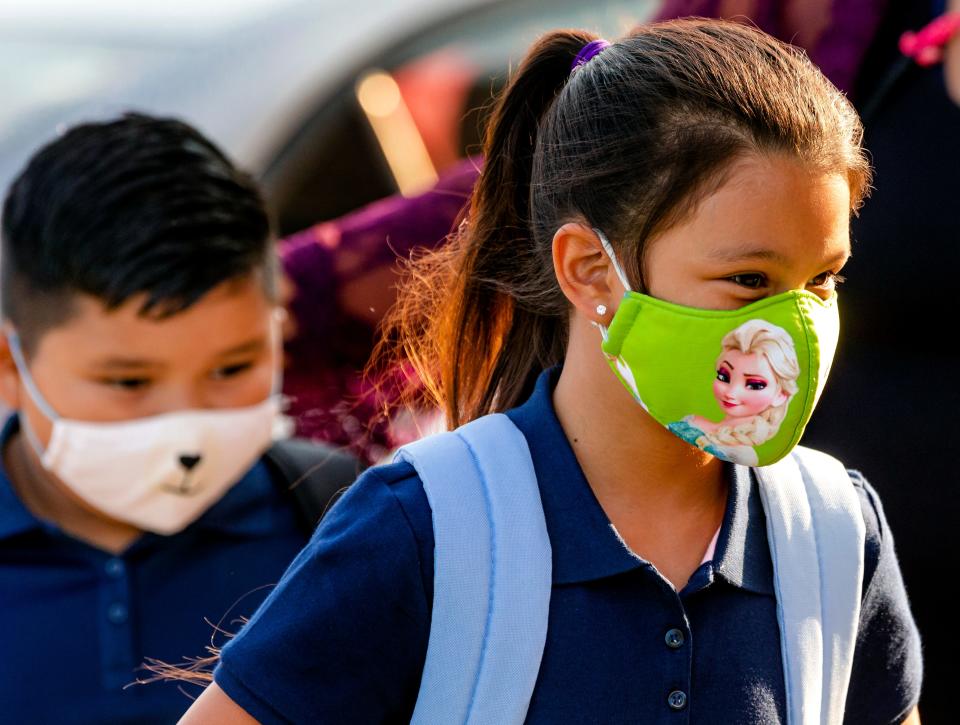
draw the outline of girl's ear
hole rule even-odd
[[[0,330],[0,400],[11,409],[18,409],[20,404],[19,396],[20,384],[20,377],[12,356],[6,332]]]
[[[566,223],[554,235],[552,247],[554,267],[559,286],[570,303],[584,316],[590,320],[604,325],[608,324],[625,291],[608,256],[603,250],[601,243],[595,232],[587,226],[579,223]]]

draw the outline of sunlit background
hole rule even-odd
[[[654,14],[658,0],[173,0],[145,4],[123,0],[0,0],[0,187],[4,190],[32,152],[65,128],[83,120],[102,120],[130,110],[180,117],[201,129],[263,183],[282,236],[338,217],[391,194],[415,195],[431,186],[440,174],[480,151],[480,130],[488,103],[538,34],[559,27],[581,27],[613,39]],[[841,352],[827,393],[806,441],[841,455],[851,465],[862,467],[883,495],[916,614],[926,639],[928,722],[936,721],[933,698],[939,696],[943,713],[956,709],[948,699],[953,647],[939,631],[946,613],[939,552],[951,552],[957,499],[949,433],[931,443],[928,432],[944,418],[940,394],[929,395],[929,380],[948,380],[957,363],[954,351],[915,332],[923,317],[942,324],[929,310],[946,309],[941,299],[956,280],[940,283],[955,267],[956,245],[928,252],[941,227],[924,228],[936,209],[949,209],[956,184],[942,185],[929,169],[956,165],[948,143],[956,143],[956,107],[946,108],[942,77],[878,55],[863,82],[881,87],[887,104],[867,123],[867,143],[878,165],[878,188],[854,234],[873,245],[855,247],[866,272],[852,271],[844,302],[847,349],[861,343],[859,357]],[[915,281],[932,302],[905,304],[907,283]],[[905,426],[899,415],[913,411],[917,425]],[[896,55],[896,37],[889,35],[885,45]],[[897,345],[888,341],[888,326],[898,335]],[[917,254],[903,255],[904,240]],[[889,66],[903,73],[892,82]],[[870,330],[879,329],[875,350]],[[911,343],[898,341],[909,330]]]
[[[655,1],[511,0],[507,3],[472,0],[200,0],[142,4],[111,0],[78,3],[70,0],[9,0],[0,5],[0,182],[4,187],[34,149],[64,127],[82,119],[103,118],[131,109],[179,116],[198,126],[264,182],[284,233],[342,214],[393,192],[419,192],[460,157],[477,151],[482,110],[531,41],[545,29],[577,25],[615,36],[652,14]]]

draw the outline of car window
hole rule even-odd
[[[481,128],[490,102],[534,39],[547,30],[560,27],[585,27],[609,38],[621,35],[634,25],[650,18],[660,4],[654,0],[603,0],[587,3],[570,0],[514,0],[495,3],[430,26],[372,58],[334,93],[318,101],[268,167],[263,177],[280,220],[280,233],[288,233],[343,214],[369,202],[399,191],[410,195],[429,186],[431,180],[465,156],[480,152]]]

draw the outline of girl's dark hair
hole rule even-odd
[[[495,106],[484,143],[485,165],[462,223],[448,244],[413,261],[397,305],[387,320],[374,363],[407,371],[412,392],[443,406],[450,427],[521,403],[541,370],[562,361],[567,340],[569,304],[559,288],[552,264],[552,237],[565,222],[578,221],[602,229],[612,241],[636,289],[643,289],[643,252],[651,239],[677,222],[720,183],[734,161],[748,154],[786,153],[816,170],[847,175],[855,211],[869,188],[870,168],[861,146],[862,126],[850,103],[799,51],[757,30],[730,22],[688,19],[641,27],[571,73],[571,65],[581,48],[596,37],[583,31],[551,31],[534,44]]]

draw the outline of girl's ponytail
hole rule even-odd
[[[553,279],[552,259],[536,248],[530,226],[530,193],[534,151],[542,118],[570,77],[572,64],[583,47],[596,37],[583,31],[555,31],[544,36],[532,47],[499,99],[489,120],[483,149],[485,165],[473,193],[469,208],[449,243],[411,262],[409,278],[400,291],[397,305],[385,321],[383,337],[374,356],[374,366],[406,371],[407,392],[441,406],[451,428],[490,412],[506,410],[524,400],[541,369],[562,362],[566,342],[567,306]]]
[[[870,168],[860,144],[863,129],[851,105],[800,52],[756,30],[736,23],[690,19],[638,27],[571,73],[571,65],[594,36],[585,32],[561,31],[544,35],[532,48],[495,107],[484,144],[486,164],[462,224],[448,245],[412,263],[411,275],[387,324],[377,359],[397,363],[415,392],[442,406],[452,427],[487,413],[505,410],[523,401],[539,371],[564,360],[570,308],[556,280],[552,260],[552,237],[561,225],[574,220],[603,230],[642,289],[644,252],[651,240],[682,218],[719,183],[733,161],[751,154],[784,154],[817,171],[847,175],[854,210],[869,188]]]

